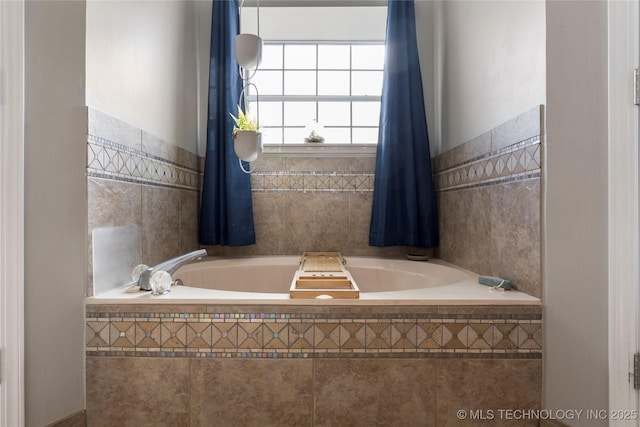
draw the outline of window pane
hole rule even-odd
[[[379,122],[380,110],[380,102],[353,102],[353,126],[378,126]]]
[[[283,46],[279,44],[263,44],[262,60],[259,69],[282,69],[283,65]]]
[[[315,102],[284,102],[284,126],[306,126],[314,120],[316,119],[316,106]]]
[[[257,86],[260,95],[282,95],[282,71],[270,71],[258,70],[255,75],[251,82]]]
[[[326,127],[324,131],[324,135],[322,135],[325,139],[324,143],[350,143],[350,128],[347,127],[343,128],[330,128]]]
[[[349,71],[318,71],[318,95],[349,95]]]
[[[264,127],[273,126],[282,126],[282,102],[269,102],[259,101],[259,114],[260,126]]]
[[[263,128],[262,141],[264,143],[273,143],[282,144],[282,128]]]
[[[326,126],[349,126],[351,117],[350,110],[350,102],[318,102],[318,118],[319,122]]]
[[[284,49],[285,60],[284,63],[287,69],[316,69],[316,45],[286,45]]]
[[[304,143],[304,139],[307,135],[305,133],[305,127],[299,128],[284,128],[284,143]]]
[[[384,63],[385,45],[354,45],[352,48],[352,69],[368,69],[372,70],[379,69],[379,70],[383,69]]]
[[[378,128],[353,128],[353,143],[378,143]]]
[[[284,95],[316,95],[316,76],[315,71],[285,71],[285,80]]]
[[[362,95],[381,96],[383,75],[382,71],[354,71],[352,74],[352,95]]]
[[[318,45],[318,69],[349,69],[350,65],[350,46],[346,45]]]

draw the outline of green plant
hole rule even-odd
[[[233,131],[234,137],[239,130],[249,130],[258,131],[258,124],[256,119],[249,114],[245,114],[240,105],[238,105],[238,115],[237,117],[230,113],[230,116],[234,119],[235,125]]]

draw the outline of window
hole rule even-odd
[[[324,143],[341,144],[377,143],[385,48],[383,42],[342,43],[330,42],[265,42],[261,65],[250,81],[258,87],[258,97],[254,92],[248,97],[252,114],[258,115],[263,132],[263,143],[268,144],[289,144],[304,143],[312,130],[324,138]]]

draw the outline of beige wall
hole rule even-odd
[[[428,57],[420,59],[425,85],[435,84],[438,89],[433,93],[433,107],[427,104],[428,118],[432,132],[432,147],[435,154],[446,151],[483,133],[538,105],[545,104],[545,3],[541,1],[438,1],[430,5],[417,2],[416,10],[422,54]],[[428,54],[430,49],[433,53],[431,62]]]
[[[83,301],[86,264],[85,227],[87,216],[85,167],[86,163],[85,54],[85,3],[62,1],[30,1],[26,3],[25,140],[25,385],[26,425],[41,427],[83,409],[84,401]]]
[[[608,407],[608,326],[607,215],[607,6],[606,2],[564,2],[548,1],[547,6],[547,95],[546,222],[545,307],[545,386],[544,407],[551,409],[590,408],[604,409]],[[607,425],[606,421],[588,423],[582,420],[567,423],[571,425]]]
[[[91,106],[192,152],[196,152],[197,128],[197,98],[196,9],[199,2],[181,1],[96,1],[87,1],[86,26],[86,74],[87,78],[86,93],[87,105]]]

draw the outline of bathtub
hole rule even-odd
[[[360,299],[290,299],[288,291],[300,258],[296,256],[209,258],[184,266],[173,274],[189,286],[173,286],[169,295],[153,296],[148,292],[126,293],[122,287],[85,300],[85,351],[87,362],[87,395],[93,398],[107,396],[109,409],[121,398],[121,408],[150,387],[175,386],[157,406],[146,408],[155,415],[178,401],[189,407],[219,406],[220,396],[240,401],[265,402],[263,406],[273,408],[272,400],[286,399],[278,406],[283,414],[307,401],[312,405],[330,395],[338,397],[330,401],[339,408],[376,407],[388,409],[389,389],[395,394],[409,390],[396,409],[406,413],[406,401],[417,402],[419,408],[432,408],[438,392],[447,393],[457,384],[469,380],[502,396],[512,396],[515,390],[539,388],[542,369],[542,309],[539,299],[516,291],[495,292],[477,282],[476,275],[438,260],[426,262],[346,256],[346,265],[361,289]],[[520,408],[532,399],[516,397],[511,407]],[[123,385],[130,376],[140,379]]]
[[[152,296],[147,292],[126,293],[123,286],[95,298],[106,304],[111,300],[116,303],[206,303],[210,302],[231,304],[341,305],[541,305],[540,299],[514,290],[502,292],[497,292],[477,283],[477,275],[437,259],[426,262],[353,256],[345,256],[347,269],[352,275],[361,290],[359,299],[335,299],[325,300],[289,299],[289,288],[300,261],[300,256],[263,256],[259,257],[207,257],[199,261],[184,266],[174,273],[173,278],[181,280],[185,286],[172,286],[170,295]]]

